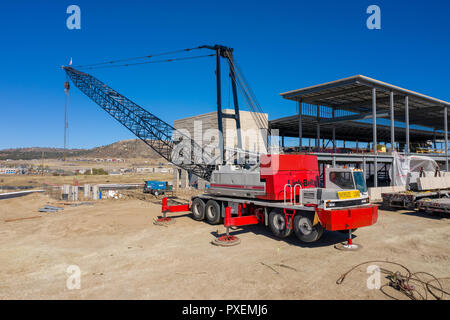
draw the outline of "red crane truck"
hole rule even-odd
[[[162,211],[165,219],[168,212],[191,211],[195,220],[205,220],[211,224],[218,224],[223,221],[228,233],[221,241],[234,241],[235,237],[229,235],[229,227],[256,224],[268,226],[274,235],[281,238],[288,237],[293,231],[300,241],[313,242],[321,238],[323,230],[349,232],[349,244],[351,244],[351,232],[358,228],[372,225],[377,221],[378,207],[370,203],[363,171],[351,168],[325,168],[324,188],[319,188],[319,173],[317,157],[313,155],[299,154],[282,154],[278,155],[261,155],[259,165],[253,170],[230,166],[224,166],[213,172],[210,185],[204,194],[193,197],[188,205],[167,206],[167,197],[163,201]]]

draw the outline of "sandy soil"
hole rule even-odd
[[[264,226],[249,226],[233,232],[241,238],[241,244],[233,247],[217,247],[210,244],[216,235],[224,231],[223,227],[195,221],[185,214],[178,214],[174,225],[163,227],[153,225],[153,220],[159,213],[161,207],[151,202],[139,200],[102,200],[91,206],[66,207],[61,213],[38,213],[37,209],[48,202],[55,203],[43,195],[34,194],[20,198],[0,200],[0,298],[5,299],[192,299],[386,299],[380,291],[367,289],[366,280],[368,276],[365,266],[350,274],[342,285],[335,284],[336,279],[352,266],[367,260],[387,260],[404,264],[412,271],[428,271],[439,277],[450,277],[450,220],[428,217],[413,213],[380,211],[378,224],[357,230],[354,242],[363,245],[362,250],[355,252],[345,252],[334,249],[333,245],[344,240],[346,236],[335,232],[326,232],[319,243],[312,245],[302,244],[293,237],[285,241],[275,240]],[[81,289],[69,291],[66,287],[68,265],[77,265],[81,270]],[[39,218],[11,221],[6,220],[39,216]],[[379,265],[395,271],[394,267]],[[450,283],[445,282],[448,290]]]

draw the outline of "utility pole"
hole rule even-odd
[[[44,151],[42,151],[42,157],[41,170],[41,174],[44,175]]]
[[[67,80],[64,84],[65,100],[65,114],[64,133],[64,147],[63,160],[66,161],[66,156],[67,143],[67,139],[68,119],[68,95],[70,87],[70,85],[68,81]]]

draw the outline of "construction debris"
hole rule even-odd
[[[400,271],[393,271],[380,267],[379,270],[382,274],[385,274],[389,282],[380,286],[379,290],[386,296],[395,300],[399,300],[402,295],[412,300],[429,300],[433,298],[437,300],[445,299],[450,297],[450,291],[445,290],[443,284],[443,280],[450,280],[450,277],[438,278],[432,274],[421,271],[412,273],[407,267],[399,263],[388,261],[373,260],[371,261],[366,261],[356,265],[351,268],[337,279],[336,284],[340,285],[350,273],[363,265],[369,264],[387,264],[402,268],[405,273],[401,273]],[[398,293],[396,298],[391,294],[395,292]],[[429,279],[425,281],[424,276],[428,277]],[[387,290],[387,288],[391,288],[394,290]],[[387,293],[387,291],[392,291],[392,293]]]
[[[49,205],[45,205],[43,208],[39,208],[38,211],[41,212],[56,212],[60,210],[65,210],[61,207],[58,207]]]

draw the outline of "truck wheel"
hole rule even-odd
[[[153,193],[154,196],[158,196],[159,194],[159,192],[155,190]]]
[[[191,209],[194,220],[200,221],[204,220],[205,216],[205,205],[204,201],[200,198],[195,198],[192,202]]]
[[[296,214],[294,218],[294,230],[296,235],[298,239],[304,242],[308,242],[308,243],[316,241],[322,236],[323,232],[323,226],[319,223],[313,226],[313,220],[314,214],[303,213],[301,214]]]
[[[269,226],[271,230],[274,235],[280,238],[285,238],[289,236],[292,232],[292,229],[290,229],[286,228],[286,218],[284,214],[284,213],[279,210],[272,210],[269,215]]]
[[[209,200],[206,205],[205,210],[205,214],[207,222],[214,225],[219,223],[221,218],[221,213],[220,206],[217,202],[213,200]]]

